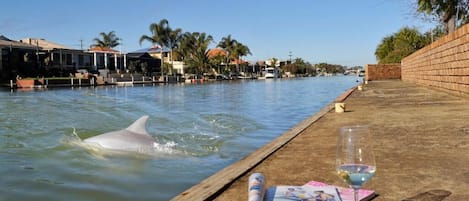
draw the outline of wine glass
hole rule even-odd
[[[375,160],[371,144],[373,140],[370,133],[370,129],[365,125],[360,125],[356,126],[347,126],[340,128],[337,144],[336,161],[336,171],[339,177],[354,190],[354,200],[358,201],[358,192],[362,185],[374,176],[376,169]]]

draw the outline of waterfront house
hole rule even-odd
[[[31,45],[12,40],[0,34],[0,81],[5,82],[9,80],[14,80],[18,76],[24,77],[29,76],[33,76],[37,74],[39,70],[40,66],[40,59],[38,53],[40,49],[36,46]]]
[[[165,47],[163,48],[157,45],[150,46],[152,47],[137,50],[132,52],[129,52],[129,54],[137,54],[146,53],[148,54],[155,59],[157,59],[160,61],[159,66],[156,67],[160,73],[161,71],[161,60],[163,57],[163,62],[169,64],[173,63],[172,64],[172,68],[169,73],[172,74],[177,74],[184,75],[185,70],[186,66],[183,61],[179,61],[172,59],[171,58],[171,49]],[[172,57],[176,58],[174,55]],[[177,53],[172,53],[175,54]]]
[[[154,72],[160,72],[161,63],[161,59],[152,57],[149,53],[145,52],[131,52],[127,53],[127,61],[129,62],[128,67],[129,72],[133,73],[136,72],[142,72],[146,73],[151,74]]]
[[[85,52],[92,54],[93,62],[92,61],[93,66],[93,70],[101,71],[104,76],[110,71],[114,71],[120,73],[120,71],[125,71],[127,68],[127,56],[125,53],[105,47],[93,46],[95,47],[92,47],[88,50]]]
[[[171,61],[170,54],[171,50],[170,49],[165,47],[163,48],[157,45],[154,45],[148,48],[145,48],[134,51],[133,53],[139,53],[143,52],[147,53],[151,56],[155,58],[162,59],[163,57],[164,61],[162,62],[168,63]]]
[[[210,49],[207,54],[208,58],[212,60],[216,60],[217,65],[216,69],[219,74],[223,74],[223,72],[227,71],[228,67],[227,63],[227,56],[228,52],[223,49],[219,48],[212,48],[214,49]]]
[[[87,53],[82,50],[76,49],[40,38],[27,38],[20,40],[20,42],[34,46],[38,47],[39,50],[38,53],[41,59],[41,63],[46,70],[50,75],[45,76],[56,76],[57,72],[61,72],[62,76],[66,76],[70,73],[72,73],[78,69],[91,69],[92,65],[92,54]]]

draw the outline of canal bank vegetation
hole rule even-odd
[[[375,50],[375,55],[379,63],[400,63],[403,58],[424,47],[446,34],[453,32],[457,28],[465,24],[469,23],[469,0],[440,1],[428,0],[419,0],[415,2],[414,8],[416,17],[421,17],[425,20],[435,22],[436,26],[430,30],[422,33],[416,28],[408,27],[401,28],[398,32],[394,33],[383,38]]]

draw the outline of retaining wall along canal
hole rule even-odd
[[[466,25],[430,44],[407,57],[402,60],[402,80],[425,85],[458,92],[469,93],[469,24]]]
[[[398,79],[402,78],[401,77],[401,67],[400,63],[395,63],[397,64],[367,64],[365,68],[366,72],[365,76],[365,80],[369,81],[376,80]]]

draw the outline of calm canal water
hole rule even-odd
[[[0,91],[0,200],[88,200],[168,200],[193,185],[269,142],[301,121],[318,111],[348,89],[356,85],[357,77],[348,76],[291,79],[221,82],[198,85],[168,85],[150,86],[49,89],[40,91],[19,92]],[[78,137],[82,139],[107,132],[125,128],[141,116],[146,114],[150,116],[147,126],[148,132],[155,137],[160,145],[151,155],[134,153],[114,155],[98,150],[91,150],[82,146]]]

